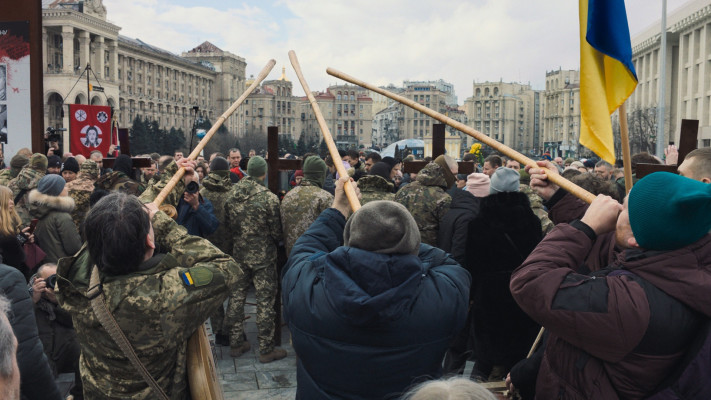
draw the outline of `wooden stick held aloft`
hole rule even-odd
[[[517,161],[523,165],[529,165],[538,168],[536,162],[528,157],[476,130],[457,121],[422,105],[414,101],[367,83],[344,73],[332,68],[327,68],[327,73],[330,75],[378,93],[401,103],[427,115],[458,130],[467,134],[497,150],[508,157]],[[585,190],[557,174],[547,174],[549,180],[587,203],[591,203],[595,198],[593,194]]]
[[[196,147],[188,156],[187,158],[194,161],[200,153],[227,118],[233,114],[237,109],[268,75],[275,65],[276,61],[271,59],[258,75],[254,81],[236,101],[232,104],[230,108],[223,113],[213,125]],[[170,192],[185,174],[185,168],[179,168],[176,173],[161,192],[156,197],[153,202],[156,206],[160,206]]]
[[[326,143],[338,173],[341,177],[348,176],[347,172],[342,163],[342,160],[339,154],[336,146],[329,129],[317,103],[302,73],[300,65],[295,53],[292,49],[288,54],[292,65],[312,107],[324,139]],[[353,212],[357,211],[361,206],[354,188],[351,185],[347,184],[343,186],[350,205]]]

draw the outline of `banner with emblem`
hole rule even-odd
[[[111,108],[107,106],[88,105],[78,104],[69,104],[70,134],[70,150],[74,155],[81,154],[88,158],[93,150],[99,150],[105,156],[109,150],[112,140],[111,133]]]

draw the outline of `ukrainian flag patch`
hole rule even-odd
[[[185,286],[190,287],[199,287],[208,285],[212,282],[213,278],[213,271],[208,268],[204,267],[194,267],[180,272],[179,275]]]

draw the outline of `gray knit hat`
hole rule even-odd
[[[62,192],[64,188],[66,183],[64,179],[59,175],[53,174],[48,174],[39,180],[38,184],[37,189],[40,193],[45,194],[51,196],[58,196]]]
[[[490,194],[505,192],[519,192],[520,176],[517,170],[505,167],[499,167],[491,177],[490,188]]]
[[[418,254],[421,238],[416,222],[408,210],[402,205],[394,201],[380,200],[367,203],[352,215],[346,223],[344,230],[344,245],[381,254]]]

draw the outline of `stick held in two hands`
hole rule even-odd
[[[192,152],[186,157],[190,160],[195,160],[200,153],[227,118],[233,114],[237,109],[268,75],[277,62],[272,58],[260,72],[254,81],[245,91],[217,120]],[[165,187],[156,197],[153,202],[156,206],[160,206],[165,199],[185,173],[185,169],[181,167],[172,178]]]
[[[342,161],[325,120],[313,95],[310,90],[308,85],[302,73],[300,65],[295,53],[292,49],[288,54],[292,65],[311,105],[324,138],[338,173],[342,177],[348,176],[347,172],[343,165]],[[354,212],[360,208],[360,204],[355,189],[350,185],[344,185],[345,192],[352,210]]]

